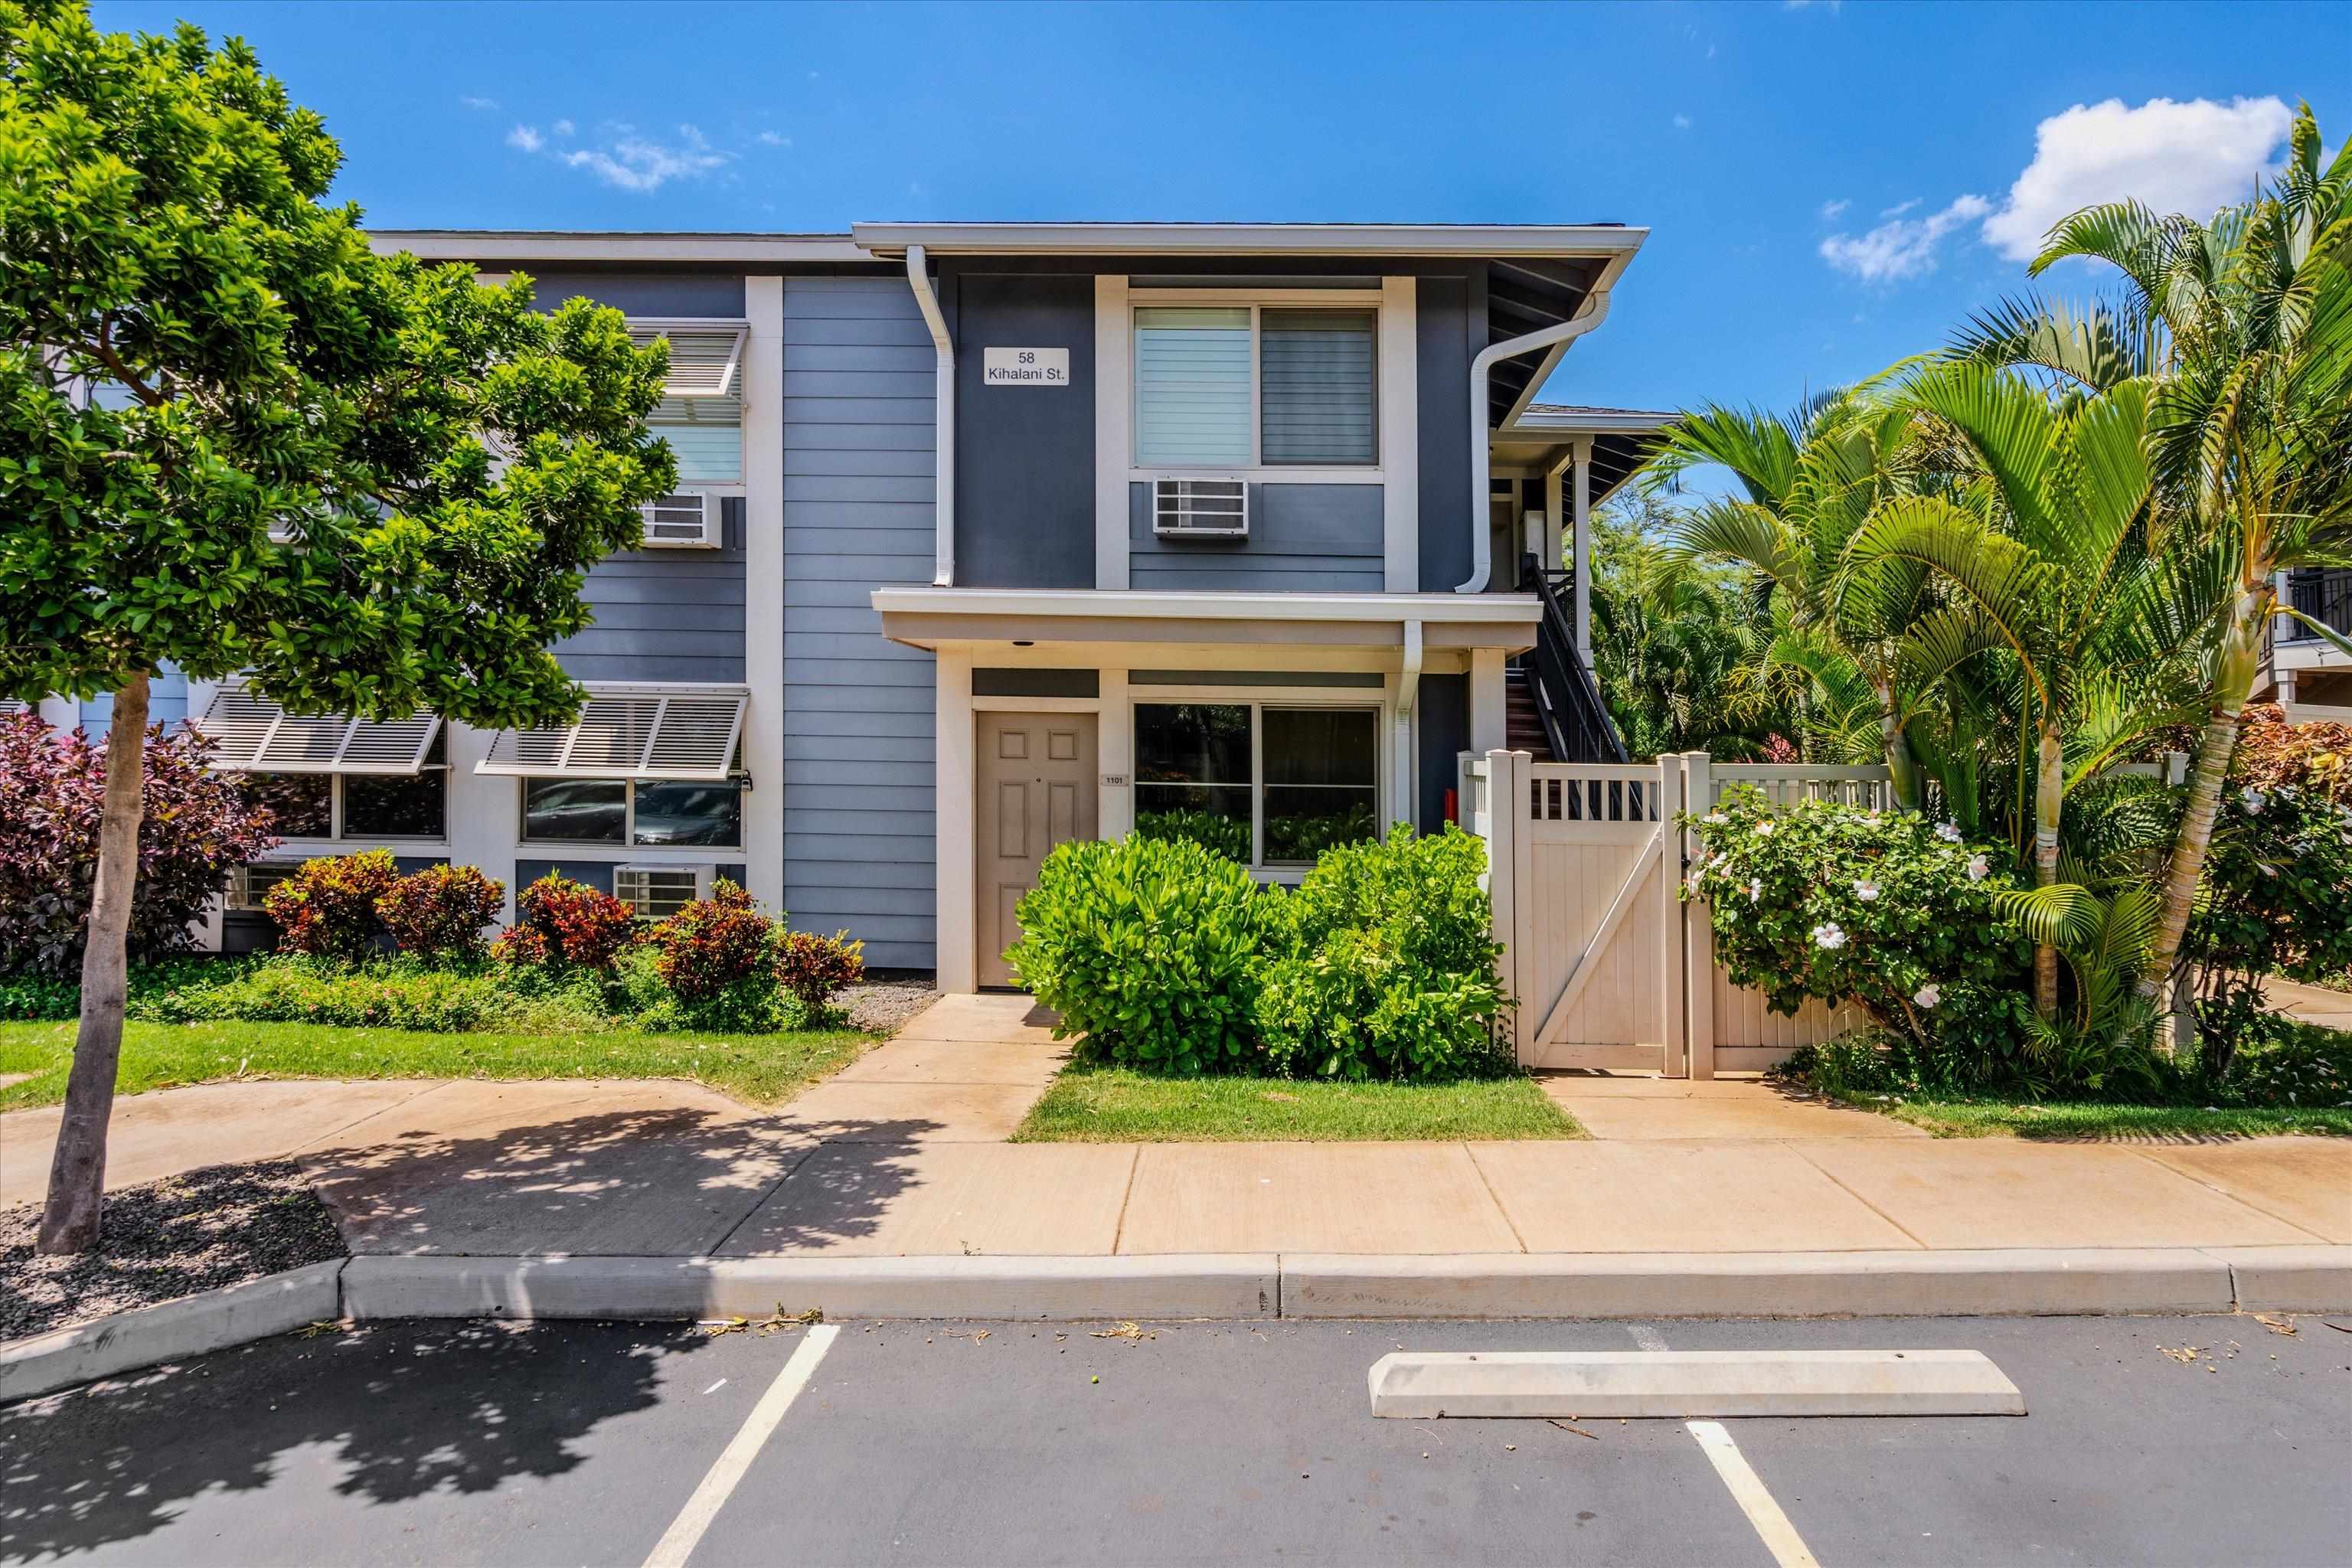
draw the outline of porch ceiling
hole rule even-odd
[[[1494,647],[1517,649],[1531,646],[1541,607],[1531,595],[1208,594],[1132,591],[905,587],[876,589],[871,597],[887,637],[923,648],[961,642],[1162,643],[1383,648],[1402,647],[1409,621],[1421,624],[1424,646],[1435,647]]]

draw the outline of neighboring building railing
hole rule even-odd
[[[2352,569],[2300,569],[2289,574],[2286,596],[2287,606],[2342,635],[2352,635]],[[2318,633],[2304,622],[2280,616],[2276,628],[2276,642],[2294,643],[2320,640]]]

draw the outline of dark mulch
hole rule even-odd
[[[100,1247],[91,1254],[44,1257],[35,1251],[40,1208],[28,1205],[0,1210],[0,1342],[37,1334],[341,1257],[346,1250],[334,1222],[291,1161],[274,1161],[205,1168],[107,1194]]]

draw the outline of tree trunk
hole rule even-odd
[[[43,1254],[79,1253],[95,1247],[100,1237],[108,1129],[118,1069],[126,996],[126,939],[139,866],[139,843],[143,805],[143,749],[149,704],[149,677],[143,672],[132,675],[114,696],[109,737],[98,864],[82,964],[79,1025],[37,1246]]]
[[[2189,779],[2187,811],[2168,862],[2159,921],[2146,963],[2135,985],[2138,994],[2153,1003],[2159,997],[2178,955],[2193,907],[2226,779],[2238,740],[2242,715],[2259,674],[2262,628],[2270,612],[2271,586],[2263,580],[2258,587],[2241,587],[2217,661],[2213,705],[2200,738]]]
[[[1881,723],[1892,793],[1897,809],[1915,813],[1922,808],[1917,767],[1901,727],[1895,716],[1892,686],[1883,681],[1873,684],[1881,706]]]
[[[2064,774],[2061,733],[2055,722],[2045,721],[2040,731],[2035,808],[2034,865],[2037,886],[2052,886],[2057,879],[2060,826],[2063,814]],[[2034,962],[2035,1010],[2045,1020],[2055,1016],[2058,999],[2058,952],[2054,945],[2042,944],[2036,947]]]

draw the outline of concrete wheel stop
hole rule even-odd
[[[2021,1391],[1981,1352],[1969,1350],[1838,1350],[1831,1351],[1391,1352],[1376,1362],[1368,1373],[1372,1415],[1383,1417],[1524,1418],[1636,1417],[1684,1419],[1758,1416],[1893,1416],[2021,1415],[2027,1413]]]

